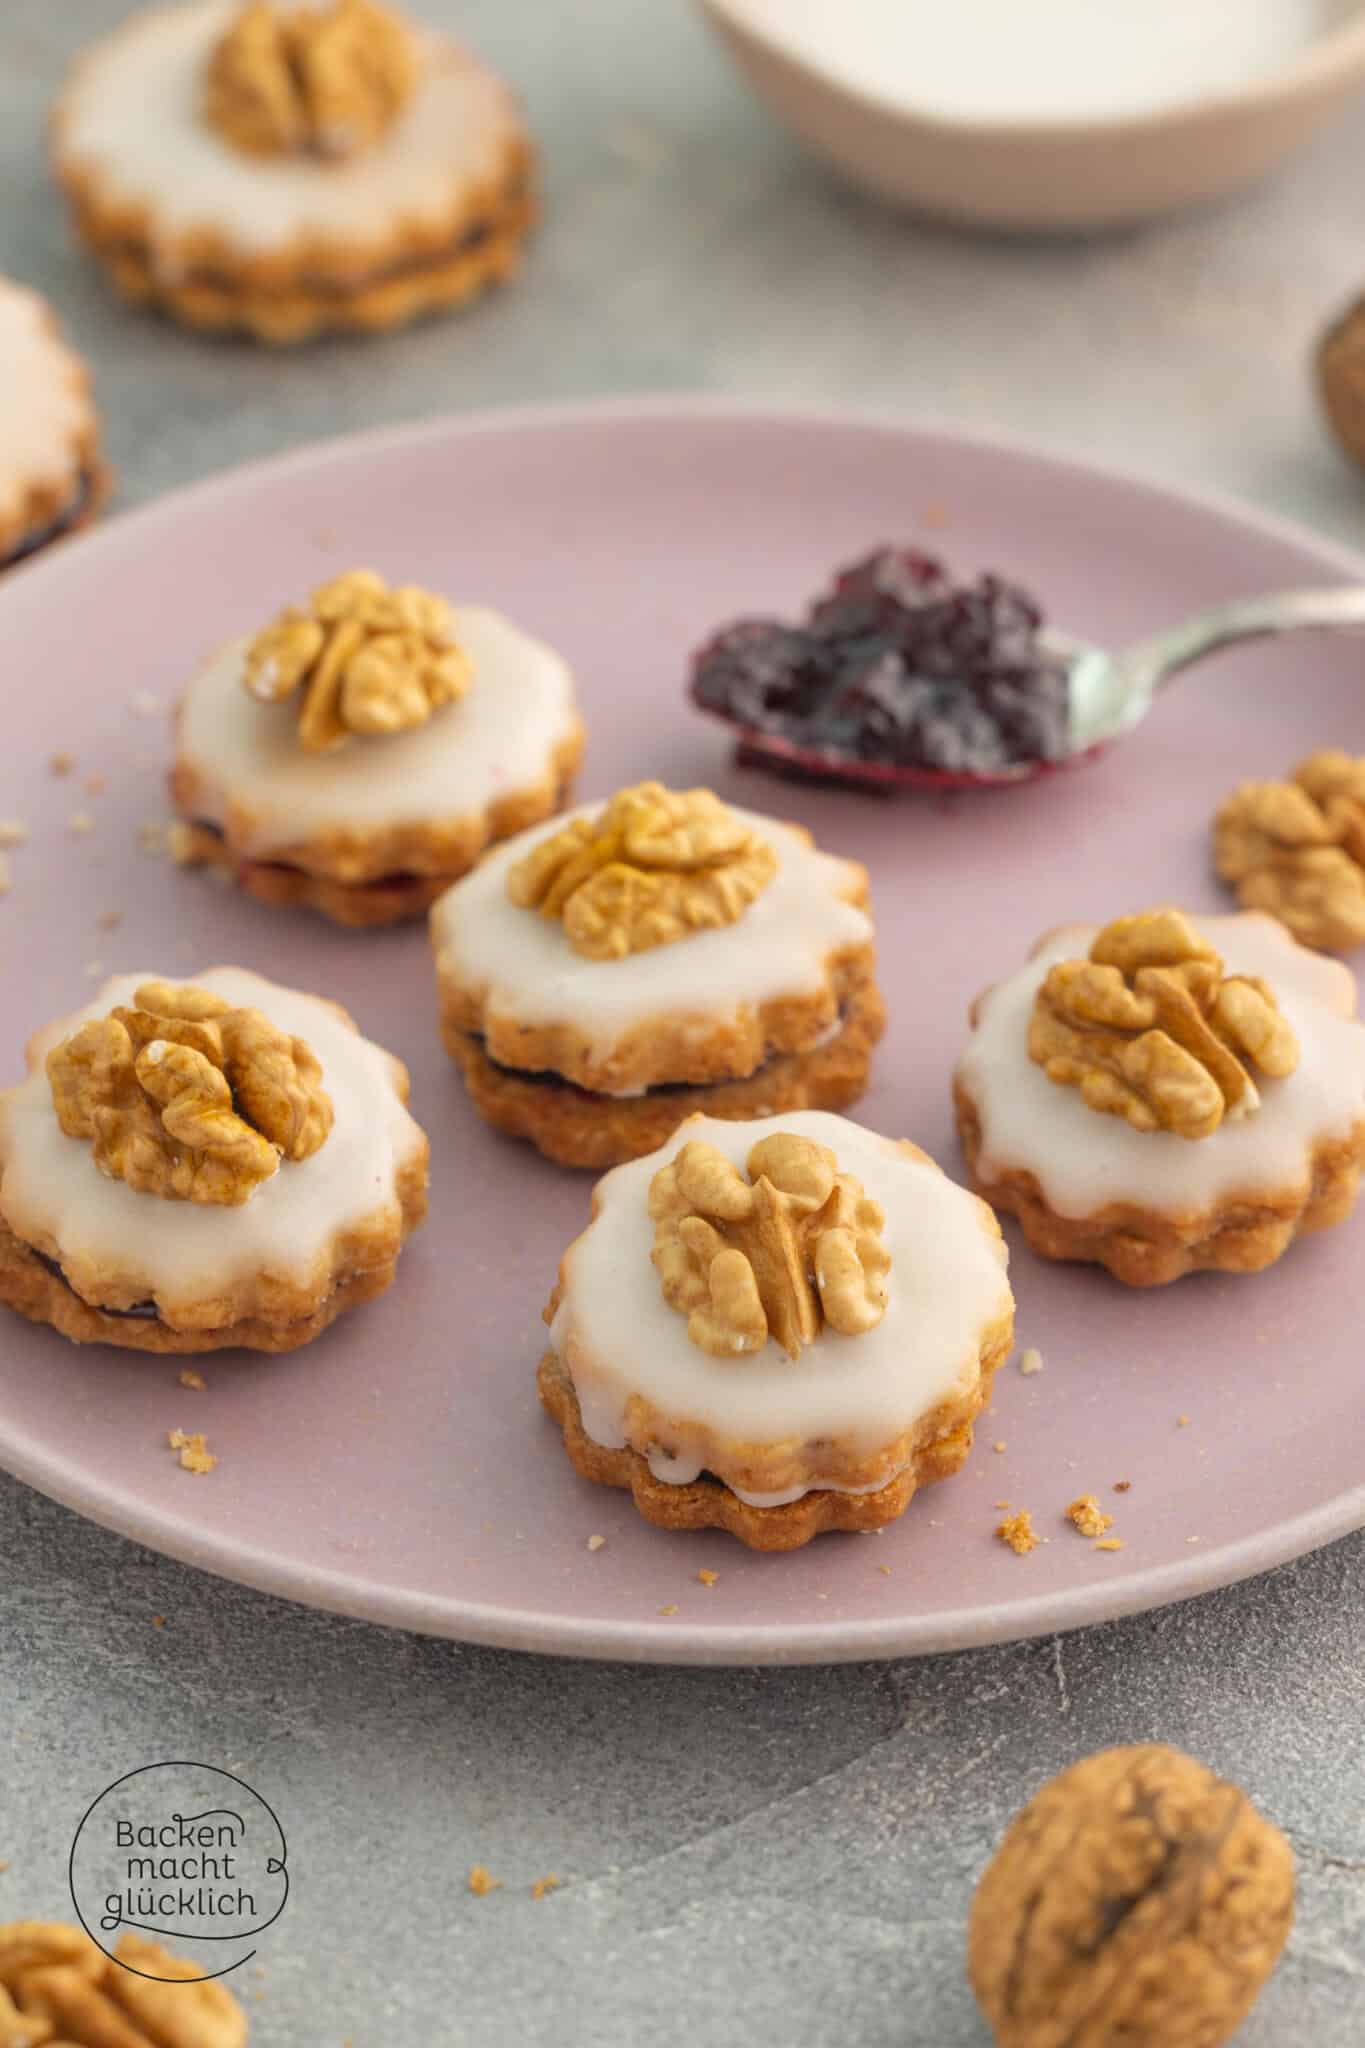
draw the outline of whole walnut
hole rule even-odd
[[[1247,2014],[1277,1961],[1292,1925],[1295,1882],[1294,1854],[1282,1834],[1259,1814],[1241,1790],[1174,1748],[1145,1745],[1107,1750],[1082,1761],[1048,1782],[1013,1820],[978,1885],[970,1915],[968,1968],[972,1989],[1004,2048],[1220,2048]]]
[[[1357,299],[1340,313],[1320,338],[1315,356],[1319,392],[1330,427],[1343,451],[1358,463],[1365,465],[1365,299]]]

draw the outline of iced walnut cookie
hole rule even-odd
[[[994,1206],[1017,1216],[1032,1248],[1048,1258],[1098,1262],[1130,1286],[1164,1284],[1198,1268],[1254,1273],[1276,1260],[1298,1234],[1342,1221],[1355,1205],[1365,1148],[1365,1030],[1355,1017],[1355,982],[1346,968],[1304,950],[1272,918],[1256,913],[1194,919],[1173,908],[1120,918],[1106,927],[1068,926],[1042,939],[1025,968],[979,997],[954,1086],[959,1131],[973,1186]]]
[[[1300,943],[1329,951],[1347,951],[1365,943],[1365,761],[1336,750],[1318,750],[1299,764],[1288,781],[1242,783],[1221,805],[1213,825],[1217,873],[1234,888],[1244,908],[1264,911],[1278,918]]]
[[[425,1215],[428,1146],[407,1110],[407,1072],[393,1056],[365,1039],[339,1006],[234,968],[217,968],[182,986],[135,975],[110,981],[87,1009],[40,1032],[29,1045],[29,1078],[0,1095],[0,1300],[31,1320],[50,1324],[71,1340],[178,1354],[239,1346],[278,1353],[312,1341],[339,1315],[388,1289],[405,1239]]]
[[[245,2048],[249,2027],[244,2011],[223,1983],[204,1978],[204,1965],[175,1955],[130,1930],[119,1938],[112,1961],[82,1929],[63,1923],[26,1921],[0,1925],[0,2048]]]
[[[535,213],[531,146],[517,106],[504,84],[457,43],[417,25],[377,0],[193,0],[140,10],[79,58],[56,104],[52,124],[53,160],[81,238],[124,296],[199,329],[238,331],[271,343],[293,343],[329,330],[383,330],[465,301],[514,272]]]
[[[569,669],[557,655],[492,610],[452,604],[416,586],[391,587],[373,571],[353,570],[330,581],[251,636],[232,641],[191,682],[180,704],[172,796],[185,824],[177,851],[186,864],[220,868],[257,899],[274,906],[306,904],[351,927],[377,926],[419,914],[494,841],[556,811],[581,758],[584,737]]]
[[[819,852],[802,829],[729,806],[707,790],[673,791],[650,781],[500,847],[436,903],[432,914],[443,1036],[481,1116],[562,1164],[600,1168],[654,1150],[694,1111],[745,1119],[805,1108],[842,1109],[864,1091],[872,1050],[884,1026],[864,868]]]
[[[0,276],[0,360],[5,366],[0,388],[0,571],[90,522],[106,497],[110,478],[101,455],[100,428],[85,364],[62,339],[53,311],[38,294]]]
[[[972,1427],[1012,1341],[1013,1307],[1001,1234],[987,1206],[948,1180],[926,1153],[829,1114],[803,1112],[742,1124],[691,1116],[661,1150],[611,1171],[595,1188],[591,1224],[566,1252],[546,1315],[551,1345],[539,1368],[539,1393],[582,1477],[630,1490],[642,1516],[665,1529],[725,1528],[756,1550],[795,1549],[825,1529],[874,1530],[902,1515],[920,1485],[956,1473],[972,1446]]]

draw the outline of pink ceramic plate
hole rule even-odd
[[[16,1077],[28,1030],[85,998],[93,965],[181,974],[229,960],[336,995],[412,1065],[416,1110],[434,1137],[433,1210],[390,1295],[292,1358],[208,1357],[206,1393],[180,1387],[177,1362],[72,1347],[13,1318],[0,1322],[0,1462],[38,1488],[144,1543],[258,1587],[380,1622],[541,1650],[677,1661],[821,1660],[935,1650],[1064,1628],[1189,1595],[1267,1567],[1365,1523],[1360,1433],[1365,1218],[1301,1245],[1269,1274],[1130,1294],[1093,1271],[1045,1266],[1014,1240],[1020,1342],[1042,1350],[1042,1374],[1005,1370],[969,1466],[879,1538],[825,1537],[794,1557],[754,1557],[726,1538],[672,1536],[647,1528],[624,1497],[577,1480],[532,1393],[542,1308],[561,1249],[586,1219],[589,1183],[484,1130],[440,1050],[424,931],[350,937],[306,915],[278,915],[140,851],[139,827],[164,815],[165,732],[141,692],[167,703],[202,652],[329,574],[358,563],[497,605],[562,648],[578,670],[591,729],[587,793],[652,774],[787,812],[872,868],[891,1025],[862,1118],[920,1141],[955,1170],[947,1082],[973,992],[1017,963],[1039,929],[1171,898],[1222,908],[1208,869],[1208,816],[1232,779],[1278,771],[1314,742],[1365,750],[1365,693],[1358,647],[1325,640],[1249,648],[1178,684],[1140,731],[1085,772],[971,798],[882,800],[737,773],[726,734],[687,705],[686,655],[717,622],[750,611],[793,612],[834,565],[887,538],[940,548],[964,572],[999,566],[1037,590],[1060,625],[1117,644],[1221,599],[1363,573],[1312,539],[1232,511],[1033,454],[895,426],[670,401],[440,422],[345,442],[215,480],[126,518],[7,579],[0,594],[6,701],[0,813],[30,822],[0,914],[0,1072]],[[1099,1554],[1060,1519],[1082,1489],[1116,1509],[1123,1550]],[[1028,1507],[1050,1543],[1020,1560],[992,1539],[1001,1500]],[[164,1446],[173,1426],[206,1431],[219,1468],[192,1478]],[[72,752],[78,774],[55,780],[47,762]]]

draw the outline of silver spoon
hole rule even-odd
[[[1175,677],[1213,653],[1245,641],[1307,630],[1365,629],[1365,586],[1277,593],[1229,603],[1115,653],[1048,633],[1047,644],[1069,659],[1070,735],[1068,758],[1107,744],[1133,730],[1152,709],[1157,693]],[[976,780],[1017,781],[1036,773],[1045,764],[1028,762]]]
[[[1017,785],[1081,760],[1132,731],[1150,713],[1158,692],[1175,677],[1213,653],[1240,642],[1308,630],[1365,629],[1365,586],[1272,594],[1232,602],[1114,653],[1051,630],[1040,635],[1043,651],[1067,662],[1070,712],[1068,746],[1061,757],[1020,761],[989,771],[952,771],[921,765],[837,757],[783,733],[740,730],[740,761],[889,790],[901,787],[960,789]]]

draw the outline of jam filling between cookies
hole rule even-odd
[[[27,532],[12,550],[0,557],[0,569],[14,566],[66,534],[78,525],[90,507],[94,489],[94,473],[87,470],[82,472],[78,485],[70,500],[56,518],[44,526]]]
[[[109,245],[109,255],[137,268],[149,283],[173,285],[176,290],[207,290],[230,298],[245,297],[260,301],[287,300],[301,295],[324,302],[344,303],[364,293],[438,272],[464,255],[471,255],[497,238],[505,223],[497,214],[476,220],[448,242],[418,255],[408,255],[342,280],[303,271],[283,286],[269,287],[246,283],[240,275],[205,263],[169,273],[146,240],[132,235]],[[514,216],[514,226],[521,227],[520,211],[529,197],[526,177],[520,175],[503,189],[503,211]]]
[[[73,1297],[101,1314],[128,1320],[158,1320],[159,1311],[155,1301],[146,1301],[127,1307],[114,1307],[86,1299],[73,1285],[58,1262],[33,1246],[26,1245],[22,1248],[64,1286]]]
[[[848,1021],[848,1010],[841,1009],[834,1024],[826,1029],[811,1046],[771,1051],[759,1065],[745,1074],[722,1076],[699,1082],[682,1081],[656,1083],[642,1089],[616,1094],[588,1089],[553,1070],[534,1070],[514,1068],[496,1060],[488,1051],[485,1038],[479,1033],[463,1033],[469,1043],[477,1046],[490,1067],[498,1074],[533,1087],[571,1093],[591,1102],[604,1104],[712,1090],[759,1079],[787,1060],[802,1058],[835,1042]]]

